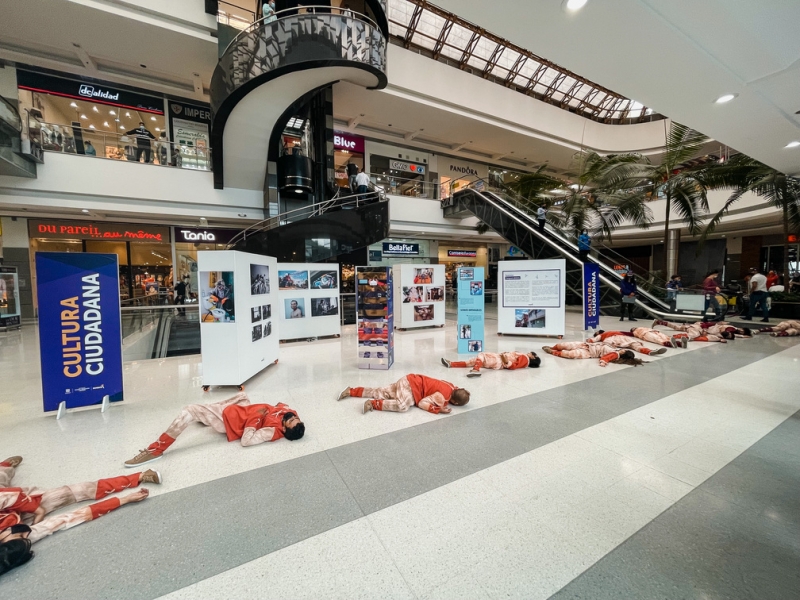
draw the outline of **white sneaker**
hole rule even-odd
[[[471,370],[467,373],[467,377],[473,378],[474,377],[480,377],[481,375],[480,371],[474,370],[475,369]]]
[[[340,401],[349,397],[350,397],[350,387],[347,387],[341,391],[337,398],[337,401]]]
[[[374,410],[371,400],[367,400],[364,402],[363,409],[363,414],[366,414]]]
[[[659,323],[659,319],[654,319],[651,325],[651,329],[657,328],[656,327]]]

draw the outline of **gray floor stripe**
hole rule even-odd
[[[155,497],[70,531],[60,533],[37,544],[34,562],[3,577],[0,584],[4,597],[30,597],[34,589],[36,599],[152,599],[425,492],[628,411],[732,371],[785,349],[791,342],[765,337],[702,349],[702,354],[673,352],[673,356],[641,368],[630,368],[403,430]],[[372,414],[362,418],[404,418],[394,414]],[[586,369],[599,368],[587,360]],[[309,435],[313,435],[313,423],[309,423]]]
[[[623,598],[671,600],[707,599],[746,600],[783,600],[800,597],[800,435],[800,416],[798,412],[556,594],[551,600],[615,600]]]

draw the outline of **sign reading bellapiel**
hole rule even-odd
[[[37,293],[39,316],[39,332],[44,408],[45,412],[57,410],[63,400],[69,408],[100,404],[107,394],[112,402],[123,400],[122,345],[118,258],[116,254],[38,252],[36,256]]]

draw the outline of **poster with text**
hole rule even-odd
[[[199,275],[200,317],[202,323],[235,323],[234,275],[234,271],[201,271]]]
[[[527,336],[563,336],[565,332],[566,261],[562,259],[540,259],[542,260],[502,261],[498,262],[498,277],[500,297],[498,312],[498,333]]]
[[[484,297],[483,293],[484,273],[484,267],[472,267],[466,268],[462,267],[458,269],[456,281],[458,286],[457,294],[458,302],[457,334],[458,354],[482,352],[483,348],[484,334]],[[480,289],[480,293],[475,292]]]
[[[584,330],[594,329],[598,328],[600,324],[599,320],[600,312],[600,285],[599,266],[595,263],[586,261],[583,265],[583,303],[584,325]]]
[[[39,314],[39,332],[41,368],[46,375],[42,379],[44,411],[55,411],[63,400],[69,408],[100,404],[107,394],[112,402],[123,400],[122,343],[118,258],[116,254],[38,252],[35,257]]]
[[[557,269],[543,269],[541,270],[514,270],[504,271],[502,280],[503,308],[560,308],[562,299],[561,288],[561,272]]]

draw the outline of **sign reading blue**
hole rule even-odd
[[[584,330],[599,328],[600,304],[600,291],[599,268],[596,263],[588,262],[583,263],[583,298]]]
[[[484,267],[462,267],[457,269],[458,310],[457,317],[457,345],[459,354],[484,352]]]
[[[383,242],[383,255],[419,255],[420,245],[419,243],[405,243]]]
[[[39,312],[39,331],[44,411],[56,411],[63,400],[69,408],[100,404],[106,394],[113,401],[123,400],[122,351],[118,261],[115,254],[38,252],[36,256],[37,293]]]

